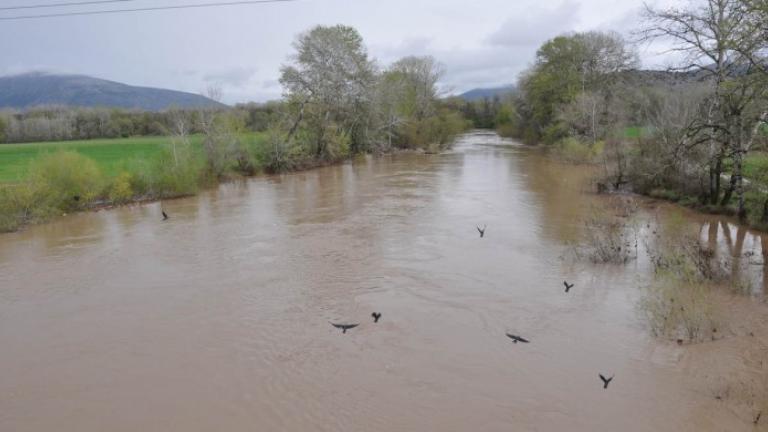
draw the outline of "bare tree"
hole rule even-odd
[[[189,145],[190,123],[185,112],[182,109],[174,108],[168,111],[168,113],[171,123],[171,149],[175,167],[179,165],[179,152],[177,147],[180,146],[188,147]]]
[[[644,42],[662,39],[673,42],[672,51],[682,55],[683,62],[673,70],[694,74],[712,85],[712,96],[704,115],[693,128],[702,131],[706,138],[698,143],[709,145],[711,158],[709,162],[711,201],[716,203],[719,193],[719,180],[723,157],[729,157],[733,163],[730,184],[720,204],[727,205],[733,192],[738,198],[738,212],[741,219],[746,216],[743,175],[743,161],[754,140],[758,125],[764,121],[766,115],[760,107],[766,96],[765,86],[756,76],[752,59],[759,44],[756,40],[760,34],[751,32],[753,20],[744,0],[706,0],[699,6],[658,10],[647,6],[645,14],[646,26],[639,35]]]

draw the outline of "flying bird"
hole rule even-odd
[[[381,317],[383,315],[380,313],[374,312],[370,315],[374,318],[374,323],[377,323]]]
[[[566,281],[563,282],[565,287],[565,292],[568,293],[571,288],[574,287],[575,284],[570,284]]]
[[[530,341],[526,339],[519,336],[514,335],[509,333],[506,333],[506,336],[513,340],[513,341],[516,345],[518,342],[525,343],[529,343]]]
[[[162,212],[163,220],[168,220],[169,218],[169,217],[165,211],[163,210],[164,211],[160,211]]]
[[[607,378],[601,374],[599,374],[600,379],[603,381],[604,387],[602,388],[607,389],[609,384],[612,380],[613,380],[614,376],[612,376],[609,378]]]
[[[478,227],[476,227],[480,235],[480,238],[483,238],[486,230],[487,229],[487,225],[483,225],[485,226],[481,229],[478,225]]]
[[[358,324],[341,324],[331,323],[333,322],[329,323],[334,327],[338,329],[341,329],[343,334],[345,334],[347,330],[352,329],[360,325]]]

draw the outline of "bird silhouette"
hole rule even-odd
[[[352,329],[360,325],[358,324],[340,324],[332,323],[333,322],[329,323],[334,327],[342,330],[342,333],[345,334],[347,330]]]
[[[486,230],[487,229],[487,225],[483,225],[485,226],[481,229],[478,225],[478,227],[476,227],[480,235],[480,238],[483,238]]]
[[[575,284],[570,284],[566,281],[563,282],[565,287],[565,292],[568,293],[571,288],[574,287]]]
[[[514,335],[509,333],[506,333],[506,336],[513,340],[513,341],[515,344],[519,342],[524,343],[529,343],[530,341],[526,339],[519,336]]]
[[[761,418],[762,414],[762,412],[759,412],[755,418],[754,420],[754,424],[757,425],[759,422]]]
[[[607,389],[609,384],[612,380],[613,380],[614,376],[612,376],[609,378],[607,378],[601,374],[599,374],[600,379],[603,381],[604,387],[602,388]]]
[[[169,217],[165,211],[163,211],[165,210],[161,211],[163,218],[163,220],[168,220],[169,218]]]
[[[370,315],[374,318],[374,323],[377,323],[381,317],[383,315],[380,313],[374,312]]]

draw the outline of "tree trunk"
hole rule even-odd
[[[731,173],[730,182],[728,187],[725,191],[723,198],[720,205],[724,207],[730,203],[732,195],[735,190],[736,186],[736,177],[735,173]]]
[[[735,190],[738,201],[738,218],[743,221],[746,219],[747,212],[746,211],[744,191],[743,176],[743,161],[745,153],[744,145],[743,128],[739,128],[739,133],[736,139],[736,143],[737,147],[734,152],[733,159],[734,163],[733,174],[736,178]]]
[[[764,224],[768,224],[768,198],[764,201],[763,209],[761,218],[761,222]]]
[[[308,98],[301,102],[300,107],[299,113],[286,138],[286,143],[289,143],[297,130],[304,116],[305,107],[309,100]]]
[[[718,154],[715,161],[714,166],[710,166],[710,202],[712,205],[716,205],[720,196],[721,185],[722,165],[722,157]]]

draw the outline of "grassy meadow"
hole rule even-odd
[[[74,151],[94,161],[105,176],[112,177],[116,176],[128,161],[137,159],[150,160],[158,157],[164,146],[170,142],[170,137],[132,137],[130,138],[103,139],[14,144],[0,144],[0,183],[14,183],[23,180],[27,174],[30,163],[39,156],[46,153],[54,153],[60,151]],[[199,146],[202,140],[202,136],[192,136],[192,144]]]

